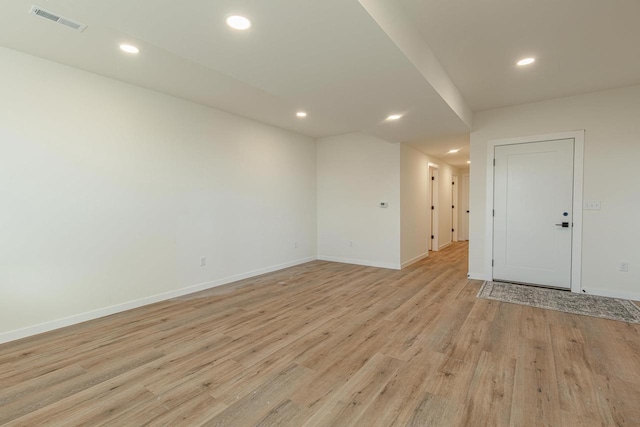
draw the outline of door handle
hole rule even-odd
[[[559,224],[555,224],[556,226],[560,226],[564,228],[568,228],[569,226],[569,222],[563,222]]]

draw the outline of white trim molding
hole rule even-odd
[[[381,268],[397,270],[400,270],[402,267],[400,263],[391,263],[365,260],[344,258],[340,257],[326,256],[318,256],[317,260],[326,261],[365,266]]]
[[[9,342],[43,333],[103,317],[178,297],[224,285],[241,280],[284,269],[316,260],[316,256],[302,259],[296,260],[235,275],[213,281],[195,285],[168,292],[123,303],[55,320],[0,334],[0,344]]]
[[[588,289],[583,289],[583,293],[586,294],[601,296],[605,297],[621,299],[635,301],[640,301],[640,293],[638,292],[619,291],[601,288],[590,288]]]
[[[450,241],[448,242],[447,242],[443,244],[438,247],[438,250],[441,250],[451,245],[453,243]]]
[[[467,277],[467,279],[471,280],[490,281],[492,280],[491,274],[478,273],[472,272],[468,272]]]
[[[407,261],[401,264],[401,267],[402,269],[422,260],[423,259],[428,257],[429,255],[428,250],[427,252],[422,254]]]
[[[493,218],[492,211],[494,207],[494,168],[493,164],[495,148],[497,146],[567,139],[574,139],[574,167],[573,198],[573,220],[571,274],[571,291],[577,293],[582,291],[581,269],[582,257],[582,238],[583,196],[584,150],[585,134],[584,129],[572,131],[512,138],[489,140],[487,144],[486,208],[485,247],[485,268],[489,273],[484,280],[493,280],[493,269],[492,265],[493,251]]]

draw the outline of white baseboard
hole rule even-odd
[[[407,261],[403,263],[402,262],[401,268],[403,269],[408,266],[417,262],[429,256],[428,251],[427,252],[422,254]]]
[[[451,245],[453,243],[450,241],[448,242],[443,244],[439,246],[438,250],[441,250]]]
[[[119,304],[43,323],[12,331],[6,332],[0,334],[0,344],[9,342],[87,321],[107,316],[129,310],[151,304],[220,286],[237,281],[249,278],[317,260],[317,257],[314,256],[259,269],[200,284],[194,285],[188,287]]]
[[[629,300],[636,301],[640,301],[640,293],[636,292],[620,291],[598,288],[590,288],[588,289],[583,289],[585,294],[595,295],[613,298]]]
[[[473,280],[491,281],[492,280],[491,276],[484,273],[480,273],[468,272],[467,277],[468,279]]]
[[[400,270],[402,265],[394,263],[385,263],[374,261],[354,259],[343,258],[339,257],[325,256],[318,256],[318,260],[334,262],[366,266],[382,268]]]

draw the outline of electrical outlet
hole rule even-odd
[[[207,258],[205,257],[201,257],[200,260],[200,265],[201,267],[206,266],[207,262]]]
[[[619,271],[622,272],[628,272],[629,270],[629,262],[627,261],[621,261],[619,267]]]

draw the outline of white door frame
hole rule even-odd
[[[429,197],[430,202],[429,209],[431,213],[431,220],[429,225],[430,233],[429,237],[434,236],[430,241],[430,250],[435,251],[439,251],[439,238],[438,234],[439,226],[439,167],[437,164],[429,163],[429,172],[430,188]],[[431,178],[435,176],[435,180]],[[434,206],[433,210],[430,206]]]
[[[571,270],[571,291],[578,293],[582,292],[581,272],[583,192],[584,146],[584,130],[572,131],[505,139],[489,140],[487,146],[486,214],[485,257],[485,268],[488,273],[489,280],[493,280],[493,269],[492,265],[493,249],[493,220],[494,198],[494,154],[496,146],[538,142],[567,139],[574,139],[574,166],[573,197],[573,220]]]
[[[459,192],[458,188],[459,184],[458,175],[452,175],[452,225],[452,230],[451,241],[456,243],[459,239]]]

